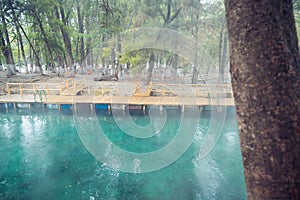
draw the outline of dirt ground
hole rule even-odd
[[[6,87],[6,83],[25,83],[44,82],[49,82],[47,81],[56,82],[60,82],[71,76],[67,76],[56,77],[58,76],[54,74],[49,75],[33,74],[18,74],[8,77],[5,71],[0,71],[0,97],[1,95],[5,95],[7,94]]]

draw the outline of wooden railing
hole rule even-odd
[[[18,93],[16,94],[20,94],[23,98],[23,96],[25,93],[29,93],[33,94],[37,92],[38,91],[45,91],[47,95],[50,95],[51,91],[52,93],[59,92],[60,90],[57,84],[58,83],[6,83],[6,87],[8,95]]]
[[[216,97],[217,95],[222,96],[228,96],[232,97],[232,92],[231,85],[229,84],[160,84],[155,83],[153,86],[152,92],[157,92],[161,94],[161,96],[186,96],[207,97]]]
[[[120,96],[120,94],[119,83],[115,82],[99,82],[92,84],[87,84],[87,88],[84,90],[85,94],[99,96]]]
[[[64,81],[59,83],[6,83],[6,88],[8,95],[13,94],[20,94],[23,98],[24,93],[35,94],[40,91],[44,91],[46,94],[47,95],[54,94],[52,95],[63,94],[61,93],[65,90],[68,90],[69,88],[74,87],[74,79],[68,79]]]
[[[207,97],[213,97],[217,95],[222,96],[220,95],[232,97],[232,92],[231,85],[229,84],[168,84],[154,83],[150,83],[147,87],[143,92],[141,91],[142,85],[138,82],[137,81],[134,91],[134,96],[150,96],[150,93],[155,96],[186,96]]]
[[[135,83],[135,86],[133,83],[113,82],[105,82],[97,83],[93,82],[87,83],[84,79],[77,82],[73,79],[68,79],[64,81],[59,83],[6,83],[6,87],[8,95],[13,94],[20,94],[22,98],[24,94],[38,95],[37,94],[42,92],[45,96],[54,95],[62,95],[62,93],[71,89],[75,90],[79,88],[81,89],[83,95],[108,96],[151,96],[149,95],[158,96],[171,96],[204,97],[210,97],[212,98],[217,97],[232,98],[232,94],[231,85],[227,84],[170,84],[150,83],[152,84],[142,86],[140,83]]]
[[[68,90],[68,89],[73,87],[74,89],[75,82],[74,84],[74,79],[68,79],[60,83],[59,84],[60,94],[64,93],[63,92],[63,91]]]

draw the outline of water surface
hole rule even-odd
[[[69,111],[45,110],[34,111],[22,110],[15,112],[0,112],[0,199],[108,199],[132,200],[139,199],[151,200],[162,199],[178,200],[207,199],[246,199],[243,171],[235,113],[233,109],[228,109],[225,124],[220,137],[216,145],[209,155],[203,159],[197,159],[197,154],[210,124],[210,111],[202,112],[196,131],[193,143],[180,159],[169,166],[155,172],[137,174],[121,172],[110,168],[93,157],[84,147],[76,130],[73,116]],[[161,132],[153,138],[145,139],[138,139],[123,133],[112,116],[106,113],[98,114],[98,121],[108,138],[115,144],[126,150],[135,152],[148,152],[164,147],[176,134],[176,130],[179,126],[181,113],[177,110],[167,110],[167,120]],[[134,115],[133,120],[140,126],[146,126],[150,121],[148,116]]]

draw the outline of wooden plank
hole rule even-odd
[[[123,86],[126,88],[133,88],[128,86],[128,83],[119,84],[114,84],[113,88],[109,85],[101,84],[100,90],[104,92],[99,95],[96,94],[97,88],[95,90],[94,95],[82,95],[78,96],[78,93],[85,91],[87,87],[87,83],[84,81],[77,82],[75,85],[72,79],[64,81],[62,85],[66,85],[60,95],[51,94],[47,92],[48,95],[42,98],[42,102],[47,104],[59,104],[90,103],[119,104],[128,105],[128,104],[137,105],[165,105],[169,106],[190,105],[196,105],[200,106],[205,105],[227,105],[232,106],[234,105],[234,101],[230,87],[230,85],[197,85],[165,84],[155,84],[154,86],[161,87],[158,89],[153,89],[152,85],[148,86],[147,85],[140,87],[138,84],[132,95],[131,90],[129,91],[124,89],[122,96],[121,97],[119,92],[112,92],[119,90],[114,87],[120,88],[118,87]],[[0,96],[0,102],[3,103],[13,102],[28,103],[41,102],[39,98],[34,98],[33,93],[38,90],[42,90],[46,91],[55,90],[59,91],[58,88],[62,88],[61,83],[57,83],[57,87],[53,87],[53,85],[49,88],[48,84],[42,83],[27,84],[17,83],[12,84],[7,84],[8,91],[18,92],[23,94],[23,98],[21,94],[12,94],[5,96]],[[159,96],[150,96],[152,90],[157,92]],[[168,91],[177,95],[175,96],[170,96],[164,95]],[[24,91],[29,91],[32,90],[32,94],[25,94]],[[110,91],[110,96],[103,96],[108,92]],[[20,87],[15,87],[22,85],[21,90]]]
[[[80,103],[115,104],[121,104],[126,105],[130,104],[141,105],[165,105],[170,106],[191,105],[196,105],[200,106],[207,105],[214,105],[235,106],[233,98],[226,98],[214,99],[194,97],[146,97],[124,96],[68,96],[52,95],[48,95],[46,100],[44,97],[42,103],[49,104],[69,104]],[[23,103],[35,103],[34,96],[32,95],[23,95],[23,98],[19,95],[8,95],[0,97],[0,103],[18,102]]]

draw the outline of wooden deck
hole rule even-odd
[[[231,87],[228,85],[204,85],[161,84],[156,83],[142,88],[139,84],[133,85],[130,83],[114,83],[96,84],[92,82],[89,84],[84,81],[76,82],[73,80],[67,80],[63,82],[52,85],[43,83],[39,84],[35,83],[34,85],[17,83],[11,84],[7,84],[7,90],[9,94],[0,97],[0,103],[33,103],[56,104],[74,104],[78,103],[97,104],[108,104],[131,105],[146,105],[169,106],[205,106],[209,105],[216,106],[234,106],[234,100],[232,96]]]
[[[155,105],[160,106],[158,105],[169,106],[179,106],[183,105],[188,106],[205,106],[209,105],[218,106],[216,105],[223,106],[234,106],[234,102],[232,98],[222,98],[214,100],[209,98],[191,97],[155,97],[149,96],[151,97],[119,96],[69,96],[51,95],[43,98],[41,102],[39,98],[35,100],[33,95],[25,95],[22,97],[19,95],[0,96],[0,103],[33,103],[56,104],[74,104],[79,103],[102,104],[110,104],[133,105]]]

